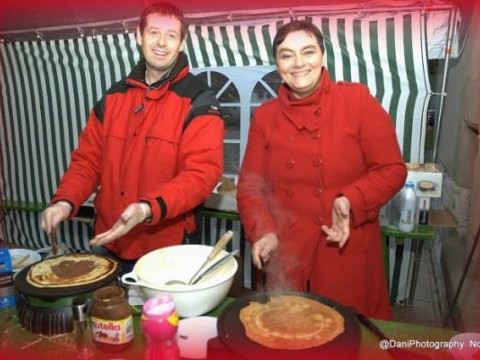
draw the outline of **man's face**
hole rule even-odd
[[[314,35],[304,31],[295,31],[288,34],[285,38],[283,42],[278,45],[276,56],[277,68],[279,74],[292,91],[295,97],[302,98],[310,95],[317,87],[319,83],[323,64],[323,54],[319,45]]]
[[[137,28],[137,42],[141,48],[146,62],[147,70],[149,77],[154,77],[156,82],[165,74],[176,61],[180,51],[184,49],[185,42],[181,35],[181,22],[174,17],[157,14],[149,14],[146,19],[146,25],[142,33]]]

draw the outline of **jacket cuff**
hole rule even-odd
[[[138,201],[147,203],[150,207],[151,211],[151,216],[145,224],[149,225],[156,224],[162,221],[166,218],[167,212],[167,207],[165,202],[162,197],[157,198],[142,198]]]
[[[366,209],[366,203],[363,195],[356,187],[352,186],[353,187],[348,187],[343,190],[338,196],[345,196],[350,202],[352,218],[351,219],[352,227],[356,227],[362,224],[368,220],[368,213]]]

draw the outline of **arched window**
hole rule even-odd
[[[224,174],[238,174],[240,163],[240,125],[241,121],[240,112],[240,95],[238,90],[233,81],[222,73],[216,71],[208,70],[198,74],[201,80],[205,82],[216,92],[216,96],[220,103],[225,124],[224,159]]]
[[[222,108],[222,113],[225,120],[224,161],[224,175],[230,177],[237,177],[246,146],[251,115],[253,110],[263,102],[275,96],[281,81],[274,66],[250,66],[248,67],[222,67],[195,69],[191,69],[192,73],[198,76],[214,90]]]
[[[256,108],[261,105],[265,101],[277,96],[278,90],[280,85],[282,81],[277,71],[275,70],[268,73],[261,78],[256,84],[252,92],[250,101],[251,107],[251,114],[250,119],[252,118]]]

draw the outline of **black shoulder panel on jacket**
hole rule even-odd
[[[177,93],[181,97],[185,97],[191,99],[191,108],[184,122],[183,129],[184,131],[195,117],[201,115],[210,114],[220,116],[219,103],[213,91],[202,81],[192,74],[188,74],[185,78],[171,86],[171,90]]]
[[[195,117],[208,114],[220,116],[220,110],[218,101],[215,96],[214,92],[211,90],[207,90],[200,93],[193,99],[192,106],[189,113],[186,118],[183,125],[183,130],[185,130]]]
[[[111,86],[98,102],[95,104],[94,109],[97,119],[102,122],[104,117],[104,113],[105,99],[109,94],[120,93],[126,93],[128,87],[125,81],[126,80],[121,80]]]

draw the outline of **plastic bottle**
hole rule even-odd
[[[430,198],[426,198],[424,197],[419,199],[420,204],[419,205],[419,224],[428,225],[429,223],[429,216]]]
[[[160,295],[145,302],[142,311],[141,323],[147,346],[145,356],[145,360],[180,360],[180,352],[177,341],[178,321],[178,316],[176,312],[173,298],[169,295]]]
[[[400,219],[401,194],[400,190],[388,203],[389,207],[388,220],[388,226],[391,227],[398,228],[398,224]]]
[[[414,183],[412,181],[408,181],[405,185],[400,194],[400,216],[398,226],[399,230],[403,232],[411,232],[414,230],[416,222],[417,198],[414,187]]]

